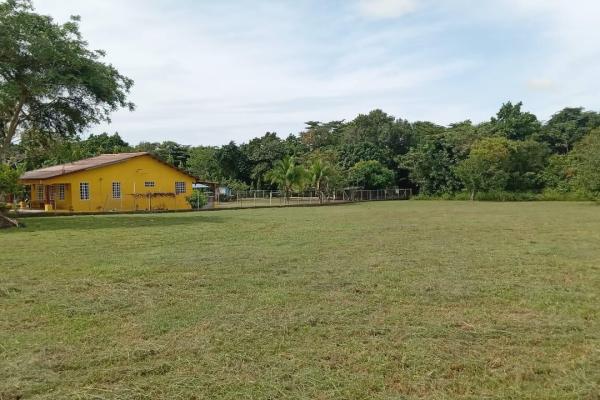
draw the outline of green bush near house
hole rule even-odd
[[[186,197],[186,201],[190,204],[193,209],[200,209],[205,206],[208,202],[208,198],[205,192],[200,190],[193,190],[192,194],[191,195]]]

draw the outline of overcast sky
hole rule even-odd
[[[300,131],[306,121],[348,119],[376,108],[409,120],[428,120],[443,124],[469,119],[475,122],[489,119],[505,100],[523,101],[525,108],[544,119],[565,106],[581,106],[600,111],[600,0],[296,0],[292,1],[128,0],[33,0],[37,10],[63,23],[72,14],[80,15],[82,32],[92,48],[107,50],[107,60],[136,82],[130,97],[138,105],[135,112],[121,111],[113,115],[112,125],[92,128],[91,133],[118,131],[128,142],[173,140],[185,144],[219,145],[232,141],[241,142],[274,130],[282,136]]]

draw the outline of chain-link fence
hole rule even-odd
[[[209,195],[207,208],[241,208],[314,205],[356,202],[365,201],[406,200],[410,198],[412,194],[412,189],[397,189],[364,190],[360,189],[346,189],[324,192],[312,190],[300,192],[290,192],[262,190],[232,191],[226,194],[222,194],[216,197],[211,193]]]

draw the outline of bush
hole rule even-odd
[[[579,190],[575,191],[566,191],[558,189],[545,189],[540,196],[540,200],[551,201],[584,201],[593,200],[593,197],[583,191]]]
[[[200,190],[193,190],[193,194],[185,198],[191,206],[191,207],[195,209],[199,209],[203,207],[208,203],[208,199],[206,193]]]
[[[365,189],[373,190],[374,189],[381,189],[389,187],[394,183],[394,172],[389,169],[376,160],[369,160],[367,161],[360,161],[350,168],[348,172],[349,173],[348,180],[352,183]]]
[[[593,196],[582,191],[565,192],[554,189],[548,189],[540,193],[534,192],[519,192],[497,191],[490,191],[477,193],[475,200],[482,201],[498,201],[502,202],[509,201],[585,201],[596,200]],[[470,193],[465,191],[450,194],[446,193],[438,195],[424,195],[420,194],[412,198],[416,200],[450,200],[461,201],[470,199]]]
[[[477,200],[484,201],[498,201],[502,202],[511,201],[532,201],[539,200],[540,195],[538,193],[526,192],[518,192],[496,191],[489,191],[477,194]]]

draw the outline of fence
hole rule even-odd
[[[313,205],[343,203],[366,201],[401,200],[406,200],[410,198],[412,194],[412,189],[387,189],[373,190],[351,189],[345,189],[328,192],[310,191],[285,193],[281,191],[255,190],[241,191],[236,191],[226,195],[222,195],[217,198],[213,195],[209,196],[209,201],[207,207],[214,208],[244,208],[261,207]]]

